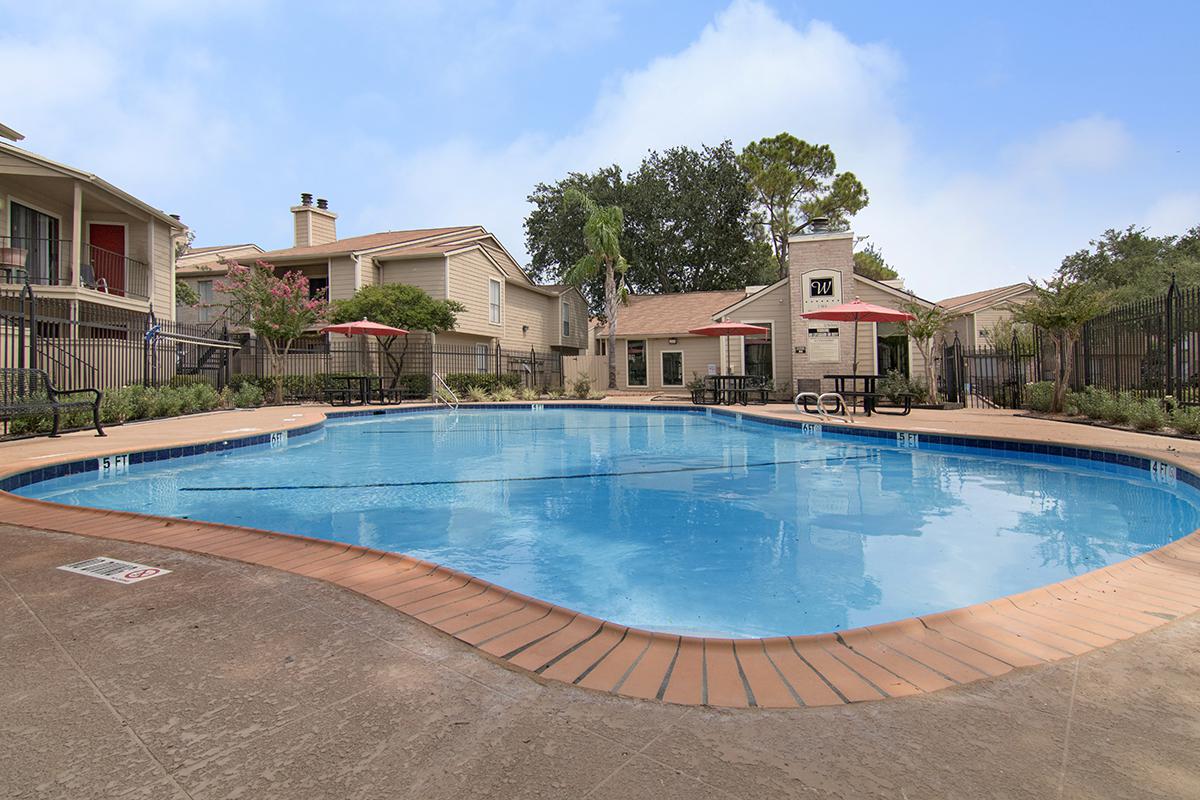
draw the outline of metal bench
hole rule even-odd
[[[61,411],[91,409],[93,422],[98,436],[105,436],[100,420],[101,391],[93,388],[62,390],[55,388],[46,372],[40,369],[18,368],[0,368],[0,419],[9,420],[27,414],[51,413],[53,421],[51,437],[59,437]],[[75,398],[73,395],[91,394],[91,399]]]

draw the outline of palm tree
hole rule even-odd
[[[608,329],[608,390],[617,389],[616,371],[617,306],[627,293],[623,279],[629,265],[619,251],[624,222],[622,209],[618,206],[598,206],[592,198],[573,187],[564,194],[564,204],[581,206],[588,214],[583,231],[587,253],[564,276],[567,282],[577,286],[582,286],[600,274],[604,275],[604,312]]]

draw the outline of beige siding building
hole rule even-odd
[[[997,345],[994,334],[998,326],[1012,319],[1011,307],[1026,302],[1035,295],[1030,283],[1019,283],[939,300],[939,305],[956,315],[951,325],[951,336],[956,335],[963,346],[972,347]]]
[[[896,285],[856,275],[853,270],[853,236],[852,232],[819,232],[791,238],[789,276],[769,286],[750,286],[741,291],[634,296],[617,313],[617,378],[619,390],[662,392],[681,391],[689,381],[707,375],[727,372],[757,375],[772,384],[778,397],[794,393],[797,379],[821,381],[823,375],[850,373],[857,348],[859,374],[879,374],[894,370],[913,376],[921,375],[924,367],[919,351],[898,325],[862,322],[854,342],[854,323],[815,321],[799,317],[802,312],[859,298],[866,302],[896,308],[911,302],[933,306]],[[736,321],[768,328],[767,334],[718,338],[693,335],[689,331],[717,321]],[[598,357],[607,356],[607,327],[596,326],[589,352]]]
[[[151,306],[159,319],[174,319],[174,275],[176,242],[186,229],[180,221],[90,173],[58,163],[5,142],[0,142],[0,288],[15,291],[28,282],[38,297],[69,302],[74,319],[88,318],[90,306],[117,308],[132,312],[149,313]]]
[[[254,245],[203,248],[189,253],[179,273],[204,298],[204,282],[219,278],[225,271],[219,262],[221,256],[235,260],[261,259],[285,271],[300,271],[308,277],[313,292],[325,290],[330,300],[348,299],[363,286],[400,283],[418,286],[435,299],[457,301],[464,306],[454,331],[435,335],[436,345],[553,351],[572,356],[587,347],[587,303],[575,287],[536,285],[500,242],[481,226],[392,231],[338,239],[335,216],[325,200],[303,194],[299,205],[291,207],[295,240],[292,247],[264,252]]]

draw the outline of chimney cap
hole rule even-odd
[[[829,232],[830,220],[827,216],[818,216],[812,218],[807,222],[811,233],[824,233]]]
[[[312,193],[304,192],[301,195],[301,205],[306,206],[312,206],[313,197]]]
[[[328,200],[324,198],[318,198],[316,202],[318,208],[324,210],[328,210]]]

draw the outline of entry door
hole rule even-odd
[[[102,278],[110,293],[124,295],[126,284],[125,266],[126,244],[126,228],[120,225],[93,223],[89,225],[89,253],[98,288]]]

